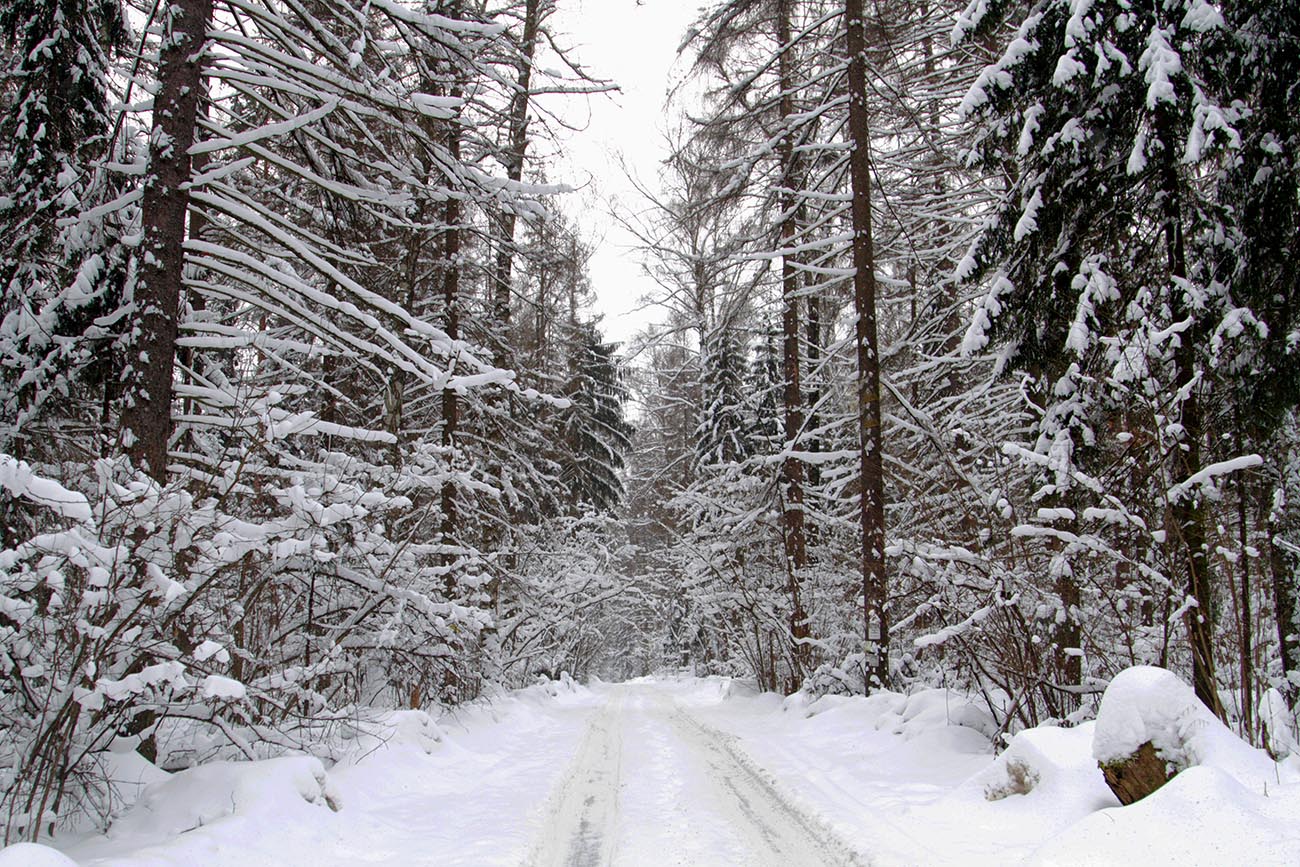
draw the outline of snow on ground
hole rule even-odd
[[[1148,740],[1179,773],[1158,791],[1128,808],[1088,815],[1035,853],[1035,864],[1113,864],[1124,858],[1149,863],[1300,864],[1300,770],[1295,758],[1281,765],[1239,739],[1202,704],[1189,686],[1165,669],[1143,666],[1122,671],[1109,685],[1099,710],[1092,756],[1105,763],[1126,757]]]
[[[434,723],[419,711],[392,714],[388,736],[355,738],[347,759],[327,769],[317,758],[300,756],[255,763],[214,763],[164,778],[133,772],[145,785],[138,801],[104,836],[58,839],[59,850],[23,845],[0,851],[0,865],[195,867],[229,865],[623,865],[1052,864],[1297,864],[1300,856],[1300,769],[1294,759],[1279,765],[1244,744],[1192,703],[1168,673],[1141,670],[1117,679],[1116,699],[1103,701],[1101,720],[1069,729],[1043,728],[1020,732],[995,758],[993,719],[969,700],[945,689],[857,698],[760,695],[731,679],[660,678],[587,688],[551,683],[471,706]],[[1093,752],[1152,735],[1192,766],[1137,805],[1119,808],[1097,769]]]
[[[153,789],[104,836],[78,841],[58,841],[65,852],[80,864],[100,867],[252,867],[256,865],[467,865],[520,865],[539,831],[545,794],[555,787],[587,724],[604,699],[581,687],[558,689],[553,683],[466,708],[442,718],[432,733],[415,713],[399,714],[389,743],[358,742],[353,759],[336,765],[325,774],[317,758],[295,757],[255,763],[217,763],[187,771]],[[0,854],[2,867],[29,863],[6,860],[7,850]]]
[[[1047,834],[1090,810],[1114,803],[1098,772],[1095,787],[1083,783],[1081,792],[1069,791],[1065,804],[1055,801],[1062,787],[1050,785],[1060,763],[1077,765],[1090,750],[1086,732],[1053,730],[1042,748],[1053,760],[1038,762],[1040,776],[1048,776],[1047,789],[991,803],[986,792],[1007,789],[1007,757],[1038,751],[1016,741],[1000,760],[993,759],[988,718],[964,698],[945,690],[929,690],[908,696],[885,692],[866,699],[829,696],[807,705],[773,696],[732,696],[720,705],[697,693],[686,699],[695,713],[736,735],[746,755],[789,789],[796,805],[823,817],[833,833],[877,864],[1008,864],[1024,858]]]
[[[1179,712],[1157,715],[1163,726],[1182,718],[1189,745],[1205,765],[1189,769],[1140,803],[1122,809],[1106,786],[1093,755],[1094,722],[1071,728],[1044,727],[1020,732],[995,759],[988,738],[990,720],[965,698],[945,690],[927,690],[908,696],[885,692],[868,698],[825,697],[810,704],[770,695],[740,695],[725,683],[695,681],[678,684],[679,700],[698,716],[735,735],[745,754],[783,787],[796,807],[822,817],[835,835],[878,865],[1005,864],[1077,865],[1300,864],[1300,765],[1294,757],[1280,765],[1242,742],[1191,699]],[[1175,690],[1162,677],[1155,699],[1166,702]]]
[[[573,764],[568,784],[554,801],[547,828],[530,863],[544,867],[579,864],[660,867],[664,865],[751,865],[755,867],[826,867],[859,863],[852,852],[837,841],[817,819],[793,807],[783,793],[735,751],[731,739],[686,712],[674,700],[676,692],[663,682],[645,681],[609,688],[610,703],[593,724],[586,743]]]

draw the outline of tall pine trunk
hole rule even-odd
[[[798,187],[803,182],[801,161],[793,139],[790,119],[794,114],[794,80],[791,39],[791,0],[779,0],[777,7],[778,74],[781,88],[779,107],[782,131],[779,153],[783,165],[779,203],[782,213],[782,293],[784,438],[787,450],[795,450],[805,423],[800,372],[800,276],[793,248],[799,244]],[[802,574],[808,561],[804,508],[804,462],[788,455],[783,462],[784,491],[782,519],[788,587],[791,600],[790,624],[792,647],[792,688],[796,690],[809,665],[809,628],[801,597]]]
[[[460,340],[460,321],[461,231],[462,209],[460,199],[453,193],[446,201],[444,215],[446,230],[443,241],[444,273],[443,277],[444,323],[446,333],[453,341]],[[450,568],[455,559],[452,548],[459,535],[457,525],[456,485],[449,477],[443,484],[441,494],[442,522],[441,533],[443,545],[447,547],[443,554],[444,564],[449,568],[443,580],[449,598],[455,591],[455,577]],[[457,391],[446,387],[442,394],[442,442],[453,462],[460,417],[460,409]],[[453,165],[460,163],[462,135],[459,116],[447,121],[446,146]],[[458,82],[452,86],[450,95],[454,98],[462,97],[462,85]],[[460,10],[459,2],[449,5],[448,16],[457,18]],[[455,365],[454,355],[448,363]]]
[[[877,294],[871,214],[871,166],[866,95],[866,47],[862,0],[846,0],[845,11],[847,29],[849,106],[850,172],[852,191],[852,248],[857,372],[860,493],[859,504],[866,652],[869,678],[880,688],[887,684],[889,631],[886,606],[887,596],[885,552],[883,450],[880,395],[880,375],[876,310]]]
[[[526,0],[516,88],[509,105],[508,150],[505,155],[505,166],[508,179],[518,183],[522,178],[528,141],[527,135],[532,66],[538,36],[540,0]],[[515,212],[503,207],[498,218],[499,244],[496,257],[492,301],[494,318],[501,329],[495,362],[498,366],[506,366],[507,331],[511,318],[511,285],[514,254]]]
[[[148,172],[145,179],[141,208],[143,241],[140,270],[135,289],[137,335],[128,358],[122,417],[123,445],[136,466],[161,482],[166,480],[168,445],[172,432],[173,369],[176,357],[180,300],[182,295],[186,222],[192,166],[190,150],[195,141],[199,100],[204,91],[201,71],[207,26],[212,14],[213,0],[174,0],[163,9],[162,26],[164,33],[152,119]]]

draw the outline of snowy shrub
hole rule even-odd
[[[1013,795],[1026,795],[1036,787],[1040,779],[1038,772],[1024,760],[1016,758],[1008,758],[1005,763],[1005,781],[998,784],[988,784],[985,789],[985,798],[990,801],[997,801]]]

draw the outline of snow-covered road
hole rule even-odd
[[[661,685],[641,683],[606,687],[607,704],[591,721],[581,748],[552,799],[542,832],[530,862],[537,867],[600,867],[604,865],[743,864],[759,867],[857,864],[855,857],[814,819],[799,812],[733,748],[730,737],[705,724],[684,710]]]
[[[672,676],[620,684],[548,682],[458,707],[434,724],[423,712],[394,712],[384,742],[355,732],[334,745],[335,764],[300,755],[261,762],[214,762],[169,776],[153,768],[159,780],[102,835],[64,836],[55,842],[74,862],[47,848],[0,850],[0,867],[70,867],[350,867],[360,864],[412,867],[638,867],[766,865],[1055,865],[1141,863],[1145,864],[1300,864],[1300,763],[1277,764],[1218,726],[1207,766],[1192,768],[1136,806],[1119,808],[1102,779],[1092,752],[1094,724],[1024,730],[996,757],[988,735],[996,728],[977,700],[941,688],[858,697],[760,695],[739,680]]]
[[[445,734],[429,753],[402,737],[358,761],[340,763],[327,772],[333,797],[343,808],[335,813],[308,798],[315,785],[309,779],[269,769],[257,780],[254,766],[231,765],[232,783],[174,782],[176,788],[122,819],[108,836],[66,841],[62,848],[80,863],[97,867],[246,867],[256,865],[327,867],[361,864],[478,867],[489,865],[664,867],[671,865],[848,865],[860,863],[824,824],[793,806],[724,733],[700,718],[690,700],[718,701],[717,683],[666,680],[611,684],[548,693],[540,687],[456,711],[439,722]]]

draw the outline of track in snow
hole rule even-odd
[[[541,837],[536,843],[530,863],[536,867],[590,867],[681,864],[700,865],[744,864],[759,867],[788,867],[857,864],[856,857],[817,822],[795,808],[735,750],[727,736],[700,722],[675,705],[667,694],[647,685],[611,686],[609,702],[591,722],[583,742],[562,783],[553,794]]]

